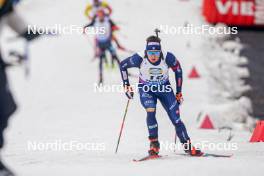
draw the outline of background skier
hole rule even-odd
[[[98,10],[102,10],[107,14],[105,15],[110,16],[112,13],[112,9],[111,7],[107,2],[98,0],[93,0],[93,3],[92,4],[88,4],[86,8],[85,9],[85,16],[89,18],[91,20],[92,20],[96,17]]]
[[[106,56],[106,52],[107,50],[110,52],[112,60],[112,67],[113,69],[114,65],[115,60],[119,65],[119,60],[117,56],[116,50],[113,46],[112,41],[113,37],[113,33],[116,29],[116,26],[111,19],[107,16],[106,16],[104,11],[103,10],[99,10],[97,13],[97,17],[89,24],[85,26],[85,28],[93,26],[94,27],[100,29],[100,28],[104,29],[104,32],[96,34],[96,44],[98,51],[98,56],[100,60],[99,63],[99,84],[103,83],[103,61],[104,59],[107,63]]]

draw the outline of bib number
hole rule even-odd
[[[165,76],[163,75],[151,75],[150,77],[150,81],[158,81],[163,80],[161,79]]]

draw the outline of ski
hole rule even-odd
[[[207,153],[203,153],[200,155],[193,156],[185,153],[179,153],[181,154],[177,153],[179,154],[175,154],[179,156],[195,157],[209,157],[224,158],[229,158],[233,156],[233,154],[219,154]],[[140,159],[133,159],[133,162],[139,162],[143,161],[152,160],[163,158],[165,157],[162,155],[155,155],[153,156],[147,156]]]
[[[158,159],[163,157],[165,156],[159,155],[149,155],[140,159],[133,159],[133,162],[139,162],[143,161],[152,160]]]
[[[233,156],[233,154],[218,154],[208,153],[204,153],[198,156],[194,156],[184,153],[186,154],[175,154],[178,155],[182,156],[197,157],[210,157],[225,158],[229,158]]]

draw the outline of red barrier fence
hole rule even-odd
[[[212,23],[224,23],[228,25],[241,26],[264,26],[264,0],[203,0],[203,15],[204,15],[207,22]]]

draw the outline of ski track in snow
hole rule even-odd
[[[147,129],[145,123],[145,113],[141,106],[137,95],[130,105],[122,139],[120,144],[119,153],[115,156],[114,151],[125,106],[127,100],[124,94],[116,93],[94,93],[93,85],[97,80],[98,62],[90,62],[93,55],[92,36],[74,35],[67,36],[47,37],[37,41],[31,45],[31,75],[28,80],[24,80],[23,69],[15,68],[9,71],[10,83],[20,106],[19,110],[11,121],[7,136],[7,144],[3,155],[6,161],[20,176],[69,175],[145,175],[204,175],[260,175],[264,160],[264,148],[262,143],[252,144],[248,143],[251,133],[243,131],[236,131],[232,142],[238,143],[238,150],[224,153],[234,153],[233,158],[193,158],[177,156],[171,150],[162,150],[160,154],[166,154],[170,156],[164,159],[139,163],[133,163],[131,159],[143,157],[148,151]],[[140,52],[145,46],[145,38],[152,33],[153,29],[161,24],[177,26],[182,26],[187,21],[192,24],[199,25],[203,23],[200,14],[200,1],[190,2],[171,0],[166,1],[140,0],[113,0],[109,2],[114,9],[113,19],[120,22],[121,31],[120,40],[127,47]],[[181,116],[187,127],[193,142],[205,140],[215,143],[226,141],[228,134],[224,132],[220,133],[216,130],[197,130],[196,118],[201,109],[209,103],[207,79],[208,74],[201,60],[202,52],[200,46],[202,36],[184,35],[169,35],[161,34],[163,47],[175,53],[181,63],[184,70],[184,78],[183,92],[185,101],[181,108]],[[52,6],[48,1],[38,0],[39,4],[34,0],[34,8],[30,7],[30,0],[22,6],[20,10],[27,9],[23,14],[32,24],[45,25],[51,25],[55,23],[83,25],[87,23],[82,13],[87,1],[53,1]],[[105,151],[31,151],[27,149],[28,141],[51,142],[56,140],[105,143]],[[159,125],[160,141],[173,143],[174,129],[166,114],[159,104],[157,114]],[[121,79],[118,70],[113,71],[105,71],[105,79],[107,84],[120,83]],[[187,75],[194,64],[203,78],[196,80],[187,80]],[[122,59],[130,55],[121,53]],[[191,48],[185,47],[189,41]],[[171,73],[172,83],[174,78]],[[131,78],[132,82],[138,81]],[[212,153],[216,151],[207,151]]]

